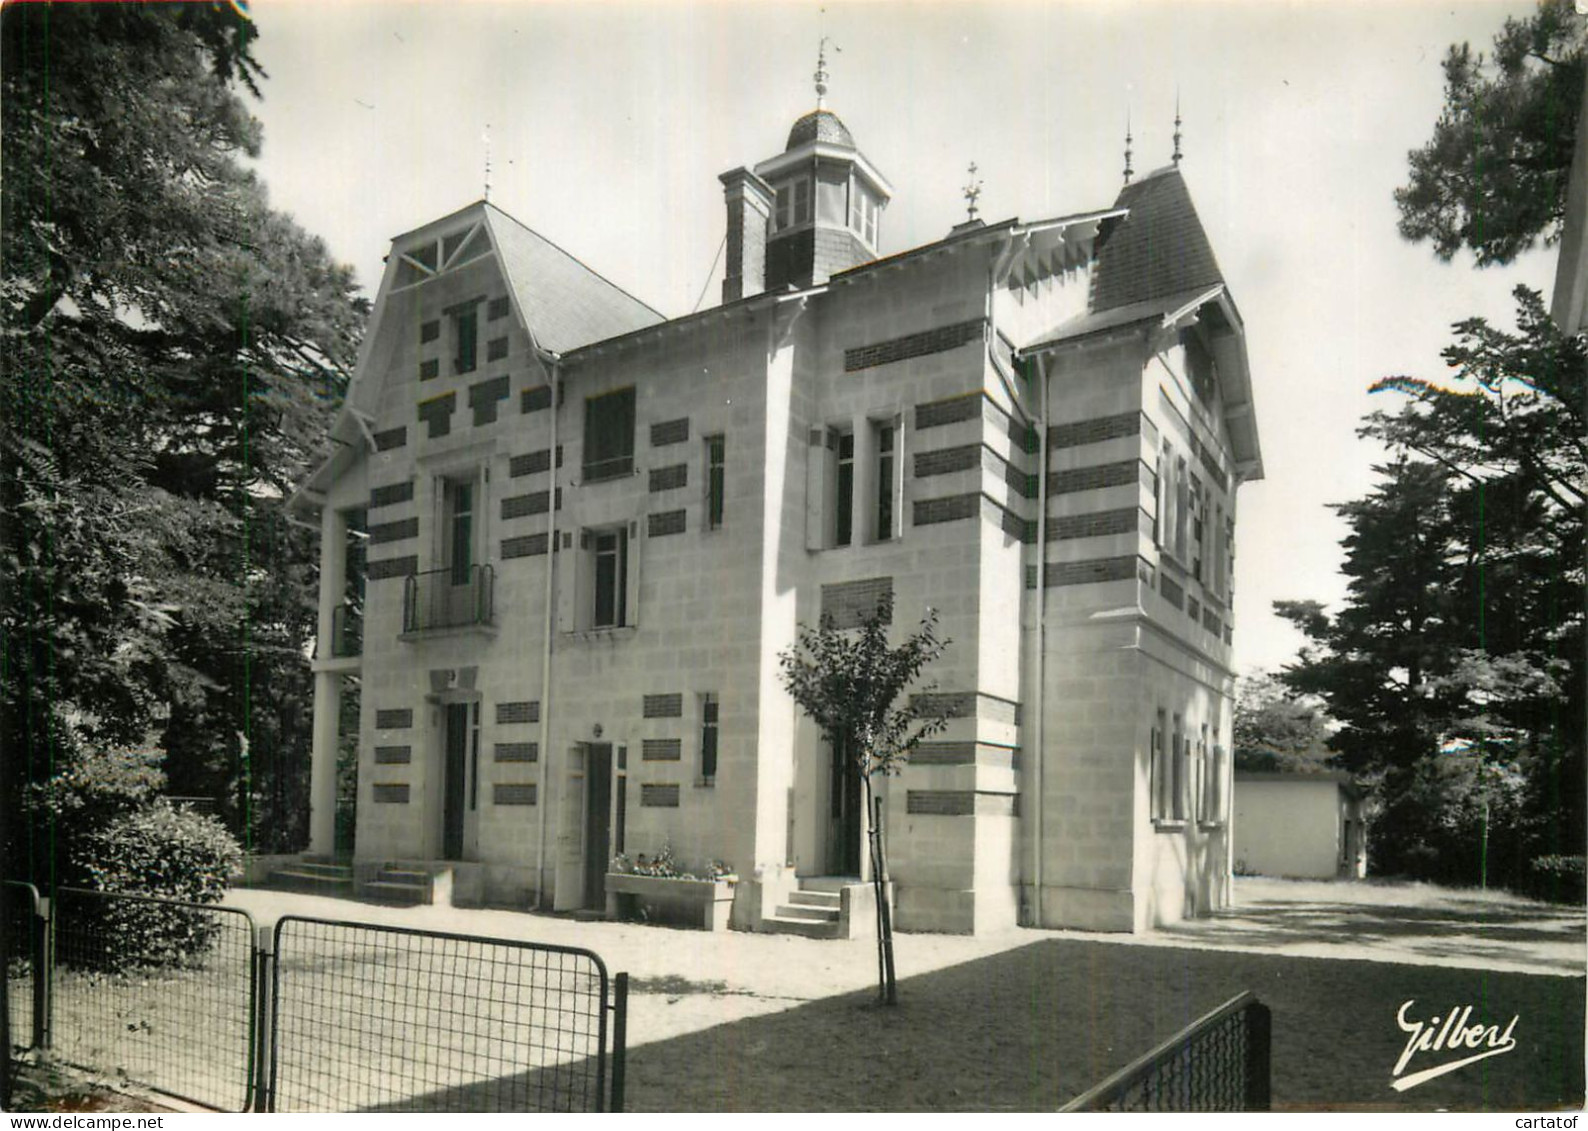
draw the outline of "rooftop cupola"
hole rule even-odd
[[[728,262],[723,287],[724,302],[768,290],[816,285],[840,272],[877,258],[880,217],[892,195],[892,186],[858,148],[850,132],[836,113],[826,107],[827,77],[824,38],[815,75],[817,101],[815,109],[800,116],[792,125],[784,152],[747,170],[737,169],[723,176],[728,214]],[[753,228],[765,217],[764,237]]]

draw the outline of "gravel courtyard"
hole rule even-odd
[[[1238,907],[1223,916],[1127,939],[1074,932],[1015,930],[977,938],[903,934],[897,939],[901,1005],[891,1011],[874,1006],[874,944],[866,939],[830,942],[729,932],[720,934],[497,911],[393,909],[270,891],[237,891],[228,899],[266,923],[287,911],[588,947],[633,979],[629,1026],[628,1101],[635,1110],[1052,1110],[1202,1013],[1246,988],[1274,1009],[1274,1106],[1299,1110],[1520,1109],[1581,1106],[1583,1099],[1585,913],[1495,893],[1451,891],[1420,885],[1300,883],[1243,877],[1236,882]],[[1388,1085],[1405,1040],[1395,1013],[1409,999],[1422,1017],[1469,1005],[1488,1022],[1517,1017],[1517,1050],[1397,1094]]]

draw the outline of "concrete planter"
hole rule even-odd
[[[696,880],[617,873],[606,873],[605,884],[608,917],[631,919],[642,918],[646,921],[695,927],[707,930],[722,930],[727,926],[734,897],[736,880]]]

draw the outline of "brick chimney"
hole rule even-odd
[[[720,176],[724,189],[727,218],[725,276],[722,285],[723,304],[760,293],[765,289],[766,248],[773,199],[772,189],[758,176],[742,166]]]

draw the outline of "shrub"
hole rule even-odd
[[[1528,882],[1529,894],[1549,901],[1581,905],[1588,897],[1588,870],[1585,866],[1585,857],[1578,855],[1550,855],[1535,858],[1530,862]]]
[[[225,894],[227,878],[240,862],[241,848],[216,818],[175,809],[161,798],[144,807],[122,813],[77,840],[78,857],[73,863],[85,886],[97,891],[134,894],[202,904],[218,902]],[[88,903],[97,918],[92,928],[79,931],[89,937],[74,957],[79,964],[107,971],[188,963],[207,951],[220,927],[214,913],[134,900],[108,900]]]

